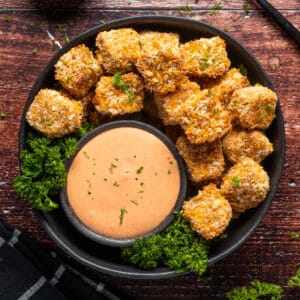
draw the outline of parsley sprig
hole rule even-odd
[[[71,136],[58,139],[52,138],[48,138],[36,132],[30,132],[26,140],[28,147],[20,152],[21,168],[21,175],[16,176],[13,184],[14,188],[19,195],[28,199],[31,206],[34,208],[45,211],[50,211],[58,207],[58,205],[51,197],[59,194],[61,188],[65,185],[67,175],[64,164],[65,160],[74,154],[77,148],[77,143],[78,139],[86,134],[92,127],[88,125],[77,130],[76,133]]]
[[[282,288],[279,286],[275,284],[263,282],[261,282],[259,280],[255,280],[251,281],[251,287],[240,287],[234,288],[229,292],[226,295],[228,300],[241,300],[241,299],[245,300],[264,299],[268,299],[277,300],[281,299]]]
[[[144,269],[152,269],[162,264],[173,269],[178,273],[182,273],[189,270],[201,275],[205,272],[207,266],[208,256],[208,246],[206,242],[192,230],[189,224],[183,217],[182,212],[176,214],[175,219],[172,224],[165,229],[162,233],[153,235],[151,237],[145,238],[137,239],[134,245],[130,247],[122,248],[121,252],[124,259]]]

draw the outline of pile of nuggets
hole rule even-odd
[[[211,239],[221,234],[227,227],[232,219],[249,209],[255,207],[264,200],[269,190],[269,177],[260,162],[273,151],[273,147],[264,132],[270,125],[275,116],[277,97],[273,91],[259,84],[251,85],[247,77],[241,73],[239,69],[232,67],[228,57],[224,40],[217,36],[209,38],[201,38],[182,43],[177,33],[150,31],[138,32],[131,28],[122,28],[99,32],[96,38],[96,49],[92,50],[83,44],[74,47],[60,57],[55,66],[55,78],[60,84],[61,90],[42,89],[36,96],[27,113],[26,118],[30,125],[49,137],[61,137],[72,132],[86,120],[96,125],[118,119],[136,119],[148,122],[165,132],[174,142],[185,162],[190,181],[199,191],[197,195],[185,201],[183,205],[183,212],[193,229],[206,239]]]

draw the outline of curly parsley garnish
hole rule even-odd
[[[30,132],[26,140],[28,147],[20,152],[21,168],[21,175],[16,176],[14,180],[13,187],[20,196],[28,199],[30,204],[34,208],[46,211],[50,211],[58,207],[58,204],[51,199],[51,197],[59,194],[60,190],[65,184],[67,175],[64,164],[65,160],[74,154],[77,148],[77,142],[79,138],[86,134],[88,130],[93,127],[89,125],[79,129],[71,136],[58,139],[45,137],[38,133],[34,132]]]
[[[122,79],[122,76],[120,72],[116,72],[113,77],[113,85],[114,85],[119,88],[126,94],[127,94],[128,98],[128,102],[131,106],[134,103],[136,96],[133,92],[129,84]]]
[[[289,286],[295,286],[300,287],[300,267],[299,265],[296,273],[296,274],[287,281],[289,282],[287,282]]]
[[[162,233],[153,235],[150,237],[137,239],[133,246],[124,248],[121,249],[122,257],[126,260],[144,269],[152,269],[162,264],[173,269],[178,273],[182,273],[189,270],[201,275],[205,272],[207,266],[208,256],[208,246],[204,239],[202,238],[193,231],[187,221],[183,218],[182,213],[177,213],[175,219],[171,225],[165,229]]]
[[[263,282],[260,282],[259,280],[255,280],[250,282],[252,287],[246,288],[248,287],[240,287],[234,288],[229,292],[226,295],[228,300],[239,300],[244,299],[242,300],[268,299],[277,300],[281,299],[282,288],[279,286],[275,284]]]

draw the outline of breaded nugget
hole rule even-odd
[[[203,191],[199,191],[198,195],[194,197],[189,200],[184,202],[183,207],[183,212],[184,216],[191,224],[192,228],[207,240],[211,239],[221,234],[227,227],[231,219],[232,215],[232,210],[228,200],[223,197],[218,188],[214,184],[210,184],[204,188]]]
[[[67,52],[61,56],[55,65],[55,79],[59,81],[63,88],[71,94],[76,97],[81,97],[87,94],[92,87],[96,84],[99,79],[100,75],[102,74],[102,70],[98,60],[94,58],[93,54],[88,47],[83,44],[77,46],[72,48]]]
[[[266,87],[259,85],[254,85],[256,86],[247,87],[236,90],[232,95],[228,108],[231,112],[237,124],[244,128],[249,129],[261,129],[263,130],[268,128],[273,120],[275,116],[275,111],[277,100],[277,96],[273,91]]]
[[[224,106],[227,106],[230,100],[230,98],[234,91],[239,89],[245,87],[249,86],[249,82],[248,78],[240,73],[239,69],[235,68],[231,68],[227,73],[222,76],[221,77],[219,83],[211,88],[211,92],[217,96],[221,101]]]
[[[205,181],[212,180],[216,179],[222,175],[225,165],[221,142],[218,139],[215,143],[194,144],[190,143],[188,139],[184,136],[177,138],[176,146],[184,160],[186,164],[188,173],[190,178],[193,182],[198,184]]]
[[[170,33],[154,31],[144,31],[140,32],[140,45],[142,53],[142,54],[147,55],[154,55],[154,56],[158,54],[158,52],[166,53],[167,54],[171,52],[175,55],[179,55],[179,46],[180,44],[179,39],[179,35],[176,33]]]
[[[236,163],[242,159],[248,157],[259,163],[266,157],[273,152],[273,146],[263,132],[256,130],[250,131],[239,128],[235,128],[225,136],[222,142],[223,146],[224,153],[229,160],[233,163]]]
[[[184,130],[187,137],[191,143],[199,144],[207,142],[212,142],[226,134],[231,128],[231,117],[229,112],[225,110],[218,98],[210,94],[208,90],[202,90],[200,93],[194,94],[183,103],[182,106],[181,115],[179,119],[180,124]]]
[[[132,72],[124,75],[116,72],[115,76],[102,76],[96,86],[95,95],[93,99],[93,103],[97,111],[102,114],[111,116],[120,115],[127,113],[131,113],[139,111],[143,108],[143,101],[144,97],[143,82],[141,78],[136,74]]]
[[[151,93],[166,94],[170,92],[174,92],[177,87],[177,83],[181,81],[184,76],[182,60],[179,56],[175,55],[171,52],[170,53],[158,52],[156,55],[142,54],[138,60],[136,66],[138,70],[144,79],[146,89]]]
[[[230,203],[233,211],[235,215],[242,213],[251,208],[255,207],[264,200],[268,192],[270,187],[268,174],[264,171],[263,167],[250,158],[244,158],[230,168],[223,178],[223,182],[220,189],[222,194]]]
[[[80,127],[83,114],[83,107],[81,103],[61,94],[61,93],[55,90],[45,89],[41,89],[35,97],[26,114],[26,119],[32,127],[49,137],[60,137],[73,132],[78,127]]]
[[[184,68],[187,75],[192,76],[208,77],[215,78],[219,76],[224,74],[229,69],[230,65],[230,61],[227,55],[225,41],[221,38],[217,36],[210,38],[202,38],[195,40],[190,41],[184,44],[182,44],[180,48],[181,54],[184,60]]]
[[[182,81],[178,83],[178,86],[176,92],[165,94],[167,95],[154,94],[153,99],[158,109],[159,116],[165,125],[173,125],[180,124],[178,120],[180,116],[181,109],[181,105],[192,95],[200,92],[200,86],[196,83],[191,81],[185,76]]]
[[[99,58],[99,61],[101,61],[106,72],[111,75],[117,72],[125,73],[130,72],[135,70],[135,64],[140,54],[139,35],[134,29],[130,28],[122,28],[118,29],[111,29],[113,30],[99,32],[96,38],[96,45],[97,49],[96,54]]]

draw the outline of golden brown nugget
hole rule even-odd
[[[180,46],[179,35],[176,33],[170,33],[154,31],[143,31],[141,32],[140,33],[140,38],[139,40],[142,54],[145,55],[151,55],[155,56],[156,55],[160,52],[168,54],[168,53],[172,53],[175,55],[179,56],[179,44]]]
[[[96,86],[95,95],[93,99],[93,103],[97,111],[101,113],[101,114],[113,116],[140,111],[143,107],[144,92],[143,87],[143,82],[141,78],[136,74],[131,72],[122,76],[119,72],[114,76],[102,76]]]
[[[195,40],[190,41],[184,44],[182,44],[180,48],[181,54],[184,60],[184,68],[187,75],[191,76],[208,77],[215,78],[227,72],[230,66],[230,61],[227,55],[225,42],[222,38],[218,37],[206,38],[202,38]]]
[[[232,128],[231,121],[231,115],[223,106],[217,97],[209,93],[209,90],[202,90],[201,92],[193,95],[182,104],[181,116],[179,119],[180,124],[184,130],[187,137],[191,143],[199,144],[207,142],[212,142],[225,135]]]
[[[235,128],[225,136],[222,142],[223,146],[224,153],[231,163],[236,163],[242,159],[248,157],[259,163],[266,157],[274,151],[273,146],[263,132],[256,130],[250,131],[239,128]]]
[[[179,120],[181,113],[181,105],[192,95],[200,92],[200,86],[196,83],[191,81],[185,76],[182,81],[178,83],[178,87],[176,91],[172,93],[169,93],[165,95],[154,94],[153,99],[158,109],[159,116],[165,125],[175,125],[179,124]]]
[[[72,48],[67,52],[61,56],[55,65],[55,79],[59,81],[63,88],[71,94],[76,97],[82,97],[86,95],[89,91],[97,82],[102,73],[101,67],[97,59],[95,59],[93,54],[88,47],[83,44],[77,46]]]
[[[224,176],[223,178],[223,182],[220,189],[223,196],[229,201],[233,211],[235,215],[242,213],[251,208],[254,208],[264,200],[270,188],[268,175],[261,165],[260,165],[250,158],[245,158],[236,164],[232,166]]]
[[[197,184],[210,180],[213,180],[218,178],[222,175],[225,165],[221,142],[219,140],[213,143],[195,144],[190,143],[188,139],[184,136],[177,138],[176,146],[184,160],[186,164],[188,173],[191,180],[192,181]]]
[[[99,32],[96,38],[96,45],[97,49],[96,54],[99,58],[99,61],[101,61],[106,72],[107,73],[112,75],[117,72],[125,73],[130,72],[135,70],[135,64],[137,60],[140,55],[139,34],[134,29],[130,28],[123,28],[119,29],[111,29],[113,30]]]
[[[26,119],[30,125],[40,132],[49,137],[61,137],[72,132],[81,125],[83,113],[83,107],[81,103],[61,94],[61,93],[55,90],[46,89],[42,89],[35,97],[26,115]]]
[[[148,91],[152,93],[165,94],[176,91],[177,86],[178,82],[180,82],[184,76],[183,69],[182,59],[178,56],[171,53],[166,53],[160,52],[155,55],[151,55],[143,54],[138,60],[136,66],[138,70],[144,79],[145,86]]]
[[[221,77],[219,83],[213,87],[211,89],[211,93],[215,94],[221,101],[225,108],[228,104],[230,100],[230,98],[234,91],[239,89],[245,87],[249,86],[249,82],[248,78],[240,73],[239,69],[235,68],[231,68],[226,74]]]
[[[194,197],[189,200],[184,202],[183,207],[183,212],[184,216],[191,224],[192,228],[207,240],[211,239],[221,234],[227,227],[232,217],[232,210],[230,205],[227,199],[222,195],[217,187],[213,184],[210,184],[207,186]]]
[[[271,90],[269,88],[258,85],[254,85],[256,86],[247,87],[236,90],[232,95],[228,108],[234,117],[237,124],[244,128],[249,129],[259,129],[263,130],[268,128],[275,117],[275,112],[277,100],[277,95]]]

